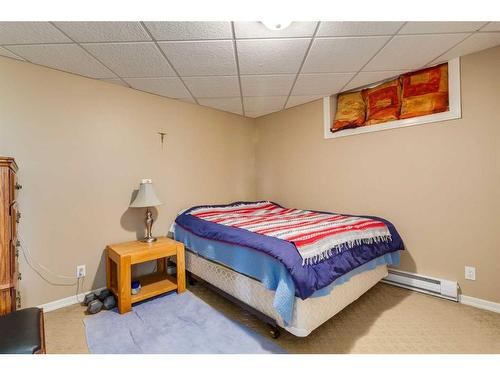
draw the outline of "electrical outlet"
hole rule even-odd
[[[77,278],[81,278],[85,277],[86,273],[86,266],[84,265],[78,265],[76,269],[76,276]]]
[[[471,266],[465,266],[465,279],[470,280],[476,280],[476,271],[475,267]]]

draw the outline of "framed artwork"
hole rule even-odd
[[[328,139],[411,126],[461,118],[460,63],[460,59],[456,58],[445,63],[411,72],[374,84],[332,96],[323,98],[324,126],[324,138]],[[364,104],[363,111],[358,98],[363,98]],[[364,121],[361,120],[364,115]]]

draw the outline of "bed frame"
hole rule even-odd
[[[277,339],[281,333],[280,328],[276,320],[245,303],[222,290],[198,276],[188,271],[186,273],[188,280],[189,285],[196,285],[197,282],[200,281],[208,288],[216,293],[220,295],[241,308],[249,313],[253,315],[261,321],[267,324],[269,328],[269,333],[272,338]]]
[[[387,267],[383,265],[354,276],[347,282],[335,287],[329,295],[302,300],[296,297],[292,321],[289,325],[285,325],[273,306],[274,292],[266,289],[260,281],[237,272],[226,266],[202,257],[186,248],[186,270],[190,284],[200,280],[209,288],[253,315],[268,325],[270,336],[277,339],[280,335],[280,329],[283,328],[298,337],[305,337],[348,305],[357,299],[387,275]]]

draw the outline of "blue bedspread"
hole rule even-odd
[[[274,307],[287,326],[291,322],[296,293],[295,285],[289,273],[281,262],[267,255],[249,248],[230,244],[218,241],[202,238],[184,229],[178,225],[174,225],[173,229],[174,237],[177,241],[183,242],[187,248],[201,256],[224,265],[238,272],[259,280],[266,288],[275,292]],[[380,265],[399,265],[399,251],[388,253],[365,263],[349,272],[341,276],[329,285],[315,292],[310,298],[328,295],[334,287],[347,282],[352,277],[363,272],[373,269]]]
[[[303,265],[302,259],[294,244],[280,239],[251,232],[247,230],[220,224],[201,219],[189,214],[189,212],[198,207],[193,207],[180,215],[175,219],[176,224],[199,237],[251,248],[268,255],[282,263],[288,271],[294,282],[299,298],[306,299],[316,291],[329,285],[339,277],[369,261],[385,254],[403,249],[404,245],[397,231],[391,223],[381,218],[373,218],[385,222],[393,239],[387,242],[378,242],[370,244],[361,244],[340,252],[336,252],[329,258],[315,264]],[[241,204],[246,202],[235,202],[230,205]],[[229,205],[219,205],[225,207]]]
[[[228,259],[218,257],[224,257],[214,250],[208,249],[206,254],[199,253],[208,258],[219,261],[241,272],[260,280],[270,289],[276,290],[277,295],[297,296],[303,299],[319,294],[329,292],[328,287],[338,279],[342,280],[353,271],[362,266],[375,268],[377,264],[392,264],[399,261],[399,250],[404,249],[404,244],[394,226],[386,220],[375,217],[368,217],[384,222],[387,226],[392,237],[392,241],[357,245],[347,250],[339,252],[319,263],[304,266],[300,255],[292,243],[276,238],[262,235],[242,229],[227,226],[200,219],[188,213],[201,205],[185,211],[176,218],[176,228],[175,233],[176,239],[185,243],[188,248],[198,252],[196,237],[222,244],[237,246],[229,251],[225,251],[227,257],[235,257],[231,261],[240,265],[240,270],[236,268],[234,264],[226,263]],[[265,256],[265,260],[257,264],[252,271],[248,265],[256,261],[249,255],[243,256],[240,248],[245,248],[249,251]],[[275,307],[282,305],[281,301],[275,300]],[[235,202],[230,205],[240,204],[249,202]],[[187,232],[196,236],[188,238]],[[184,241],[190,241],[190,246]],[[272,267],[275,271],[269,272]],[[285,322],[290,321],[284,317]],[[257,274],[251,274],[254,270]],[[219,205],[225,207],[229,205]],[[278,309],[283,311],[288,309]]]

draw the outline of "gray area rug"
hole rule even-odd
[[[269,339],[263,337],[246,327],[231,320],[188,291],[180,294],[174,292],[133,306],[133,310],[128,313],[121,315],[116,310],[106,311],[90,316],[84,320],[89,351],[93,354],[204,354],[250,354],[287,353]]]

